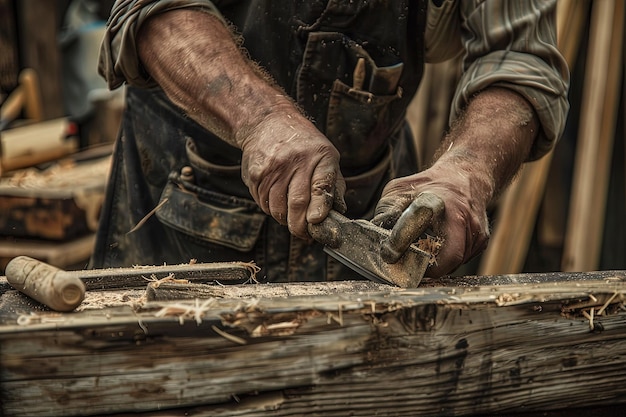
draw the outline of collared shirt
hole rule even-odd
[[[510,88],[525,97],[534,108],[542,127],[531,153],[529,160],[539,158],[552,148],[563,131],[569,106],[567,98],[569,75],[567,65],[556,47],[556,0],[531,1],[479,0],[429,0],[424,46],[426,62],[439,62],[463,53],[462,74],[452,101],[450,122],[457,118],[473,95],[490,86]],[[136,36],[143,22],[152,15],[174,9],[195,8],[221,17],[220,1],[198,0],[119,0],[113,8],[101,52],[99,69],[112,89],[124,83],[142,87],[155,86],[142,67],[136,50]]]

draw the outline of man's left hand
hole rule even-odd
[[[392,258],[394,254],[402,254],[414,240],[426,232],[444,240],[436,259],[436,263],[428,267],[427,276],[438,277],[451,272],[485,249],[489,238],[489,229],[485,198],[476,195],[472,188],[473,179],[470,175],[453,169],[449,166],[440,166],[436,164],[433,167],[420,173],[390,181],[385,188],[376,209],[372,223],[387,228],[392,228],[391,236],[383,245],[382,252]]]

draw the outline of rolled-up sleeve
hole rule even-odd
[[[136,44],[137,35],[143,23],[151,16],[171,10],[187,8],[195,8],[222,18],[212,1],[204,0],[117,0],[112,8],[101,47],[100,51],[98,69],[99,73],[107,82],[110,89],[115,89],[124,83],[141,87],[151,87],[156,85],[143,68],[138,55]]]
[[[462,41],[465,49],[462,74],[452,103],[451,121],[458,117],[473,95],[490,86],[497,86],[511,89],[524,96],[534,108],[541,124],[541,128],[528,160],[538,159],[551,149],[563,132],[569,107],[567,96],[569,84],[569,71],[566,63],[556,46],[556,0],[515,0],[511,1],[495,0],[469,0],[461,3],[460,12]]]

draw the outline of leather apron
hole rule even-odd
[[[125,111],[120,134],[115,146],[111,172],[91,266],[97,268],[168,263],[237,261],[254,262],[261,268],[256,280],[270,282],[355,279],[359,277],[327,256],[320,244],[299,240],[257,207],[240,177],[241,151],[225,143],[191,120],[159,90],[128,87]],[[423,39],[426,1],[334,1],[281,2],[232,2],[220,11],[240,32],[247,52],[299,105],[340,152],[342,173],[346,179],[347,217],[370,218],[384,185],[392,178],[413,173],[418,169],[411,135],[405,120],[406,110],[419,85],[423,69]],[[134,227],[150,214],[141,227]]]

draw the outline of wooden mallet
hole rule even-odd
[[[74,310],[84,300],[86,287],[79,277],[43,262],[26,256],[19,256],[10,260],[5,269],[5,273],[7,280],[12,287],[54,310],[61,312],[68,312]]]

